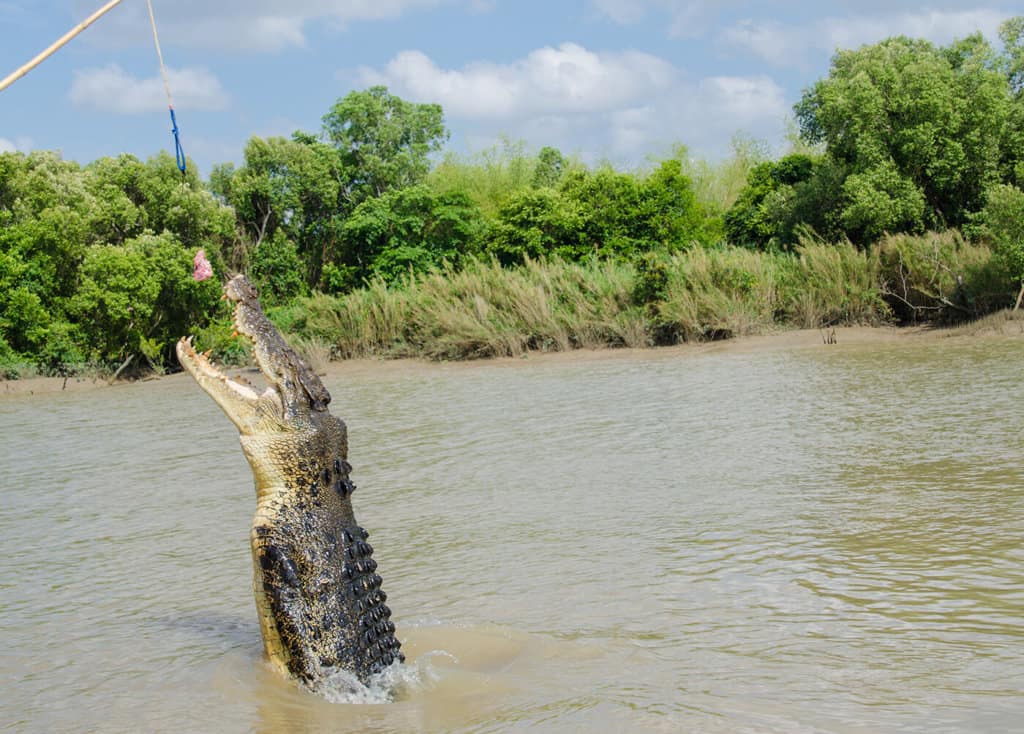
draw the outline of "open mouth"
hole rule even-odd
[[[196,350],[193,343],[193,337],[189,336],[180,340],[178,346],[178,355],[184,366],[195,375],[201,375],[207,379],[216,380],[220,382],[239,397],[247,401],[257,401],[260,397],[255,388],[247,381],[240,377],[232,378],[223,373],[209,358],[209,352],[203,353]],[[264,396],[278,393],[273,386],[268,386],[264,392]],[[189,364],[183,364],[186,359]]]
[[[243,275],[236,275],[224,285],[224,296],[234,304],[233,321],[236,335],[245,336],[252,344],[255,361],[268,386],[261,395],[251,384],[237,378],[230,378],[212,364],[208,355],[197,352],[190,338],[180,340],[177,351],[182,364],[229,414],[251,412],[258,402],[277,406],[282,419],[288,420],[308,411],[326,411],[331,396],[318,377],[288,344],[275,326],[265,315],[260,306],[256,289]]]

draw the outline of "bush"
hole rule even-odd
[[[1012,185],[996,185],[988,189],[985,206],[977,218],[981,225],[981,236],[990,245],[1009,278],[1018,283],[1024,282],[1024,192]]]
[[[952,230],[942,233],[927,233],[921,236],[891,235],[884,238],[877,246],[884,298],[897,316],[904,321],[923,321],[934,320],[953,321],[976,317],[1006,305],[1010,297],[1010,283],[1000,271],[989,247],[970,244],[957,232]]]
[[[262,303],[267,306],[290,301],[308,292],[303,274],[303,268],[296,245],[287,238],[283,230],[278,229],[271,238],[263,241],[256,247],[250,257],[249,272],[259,291]]]
[[[817,328],[839,324],[878,324],[889,316],[890,310],[882,298],[879,261],[873,252],[859,250],[847,241],[833,245],[822,241],[805,232],[801,237],[794,258],[782,261],[782,274],[780,314],[786,321],[802,328]]]

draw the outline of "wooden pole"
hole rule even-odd
[[[109,11],[122,2],[122,0],[111,0],[109,2],[76,26],[29,62],[5,78],[0,83],[0,91],[2,91],[26,74],[78,35],[94,22]]]

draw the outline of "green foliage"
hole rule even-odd
[[[215,278],[199,283],[191,278],[192,260],[190,253],[182,248],[170,234],[144,235],[117,246],[95,245],[88,249],[80,270],[81,285],[69,304],[69,315],[77,320],[92,358],[98,361],[111,362],[122,360],[133,354],[146,355],[155,365],[170,356],[176,339],[189,332],[193,324],[204,323],[218,299],[219,289]]]
[[[350,278],[362,280],[378,277],[390,282],[410,272],[421,272],[446,262],[457,266],[466,256],[475,252],[484,227],[481,214],[468,195],[460,192],[436,193],[424,184],[388,192],[379,197],[366,200],[355,209],[342,228],[342,236],[345,243],[344,262],[351,264]]]
[[[821,215],[821,199],[831,193],[829,185],[831,169],[827,162],[804,153],[794,153],[773,162],[763,162],[752,168],[748,175],[747,184],[724,217],[725,232],[731,244],[762,249],[791,249],[797,241],[797,230],[801,225],[806,226],[831,228]]]
[[[833,59],[830,75],[805,91],[795,110],[806,141],[826,143],[828,156],[846,168],[849,176],[843,187],[843,197],[838,203],[847,235],[857,243],[869,242],[887,231],[920,231],[927,227],[960,226],[983,204],[984,189],[998,179],[1004,153],[1000,134],[1010,117],[1011,104],[1008,78],[997,70],[996,55],[980,35],[975,35],[941,49],[928,42],[898,37],[852,51],[839,51]]]
[[[636,279],[632,294],[633,301],[639,305],[648,306],[664,300],[667,294],[668,280],[668,271],[667,258],[663,252],[648,252],[636,260]]]
[[[249,341],[236,335],[233,320],[226,307],[223,311],[203,325],[190,329],[188,333],[194,335],[193,344],[198,351],[203,352],[211,350],[220,362],[230,365],[240,365],[252,362],[251,345]]]
[[[646,235],[647,240],[669,251],[685,249],[694,244],[711,245],[717,238],[717,232],[707,213],[698,203],[691,180],[684,172],[680,160],[670,159],[663,162],[643,181],[640,193],[642,200],[637,219],[630,224]]]
[[[214,166],[207,191],[192,168],[182,177],[170,156],[104,158],[82,167],[53,153],[0,154],[0,365],[30,360],[51,373],[88,360],[117,364],[133,357],[160,369],[178,335],[197,330],[197,343],[232,361],[248,358],[243,343],[231,338],[230,320],[217,299],[216,278],[199,284],[190,278],[192,254],[203,247],[219,274],[228,266],[250,272],[271,312],[315,361],[333,354],[421,354],[437,358],[514,354],[530,348],[549,349],[713,338],[768,329],[777,323],[809,326],[974,315],[1007,303],[1013,282],[1024,281],[1024,66],[1024,18],[1012,18],[1001,26],[1002,54],[977,34],[943,47],[899,37],[835,55],[829,76],[807,89],[796,109],[803,140],[775,161],[757,141],[737,137],[730,157],[717,163],[691,159],[684,147],[640,172],[585,166],[550,146],[533,153],[509,139],[472,156],[447,155],[431,170],[431,160],[448,137],[440,107],[403,101],[380,86],[345,96],[324,117],[323,134],[249,140],[243,164]],[[961,226],[981,244],[925,230]]]
[[[292,139],[251,137],[244,151],[245,164],[237,169],[224,168],[217,171],[216,189],[235,209],[239,227],[255,251],[266,240],[274,241],[278,231],[295,245],[304,265],[300,273],[308,285],[314,285],[319,281],[324,264],[333,258],[338,245],[337,233],[345,214],[351,207],[345,202],[343,192],[345,181],[337,151],[330,146],[297,134]]]
[[[992,248],[1009,277],[1017,282],[1024,282],[1024,191],[1012,185],[996,185],[989,189],[985,206],[979,216],[982,236]]]
[[[141,269],[173,268],[191,283],[191,259],[195,249],[204,248],[216,265],[221,259],[220,250],[234,236],[234,212],[218,204],[194,175],[184,180],[169,155],[157,156],[144,163],[129,155],[97,160],[84,169],[51,153],[0,154],[0,337],[8,348],[52,372],[91,359],[114,360],[133,352],[152,355],[154,364],[167,355],[167,340],[184,333],[190,324],[203,322],[204,310],[190,301],[186,291],[163,283],[153,287]],[[143,256],[141,243],[150,239],[173,244],[174,259],[150,247]],[[132,329],[117,314],[128,307],[138,308]],[[161,335],[149,319],[155,319],[179,333]]]
[[[691,180],[697,204],[708,216],[714,218],[721,217],[737,200],[746,185],[749,176],[754,167],[770,158],[766,143],[737,134],[731,142],[731,155],[721,160],[711,161],[691,157],[685,146],[676,146],[669,159],[679,161],[684,175]]]
[[[568,200],[555,190],[544,188],[524,190],[512,196],[499,210],[488,237],[487,250],[505,266],[550,256],[559,256],[571,259],[577,257],[583,248],[580,233],[583,217],[576,204]]]
[[[1017,95],[1024,93],[1024,15],[1006,19],[1000,26],[999,35],[1004,45],[1003,70],[1007,77],[1011,88]]]
[[[939,320],[954,321],[976,317],[1004,306],[1010,301],[1011,286],[990,248],[968,243],[958,232],[949,231],[941,233],[927,233],[916,237],[903,234],[891,235],[882,239],[875,249],[880,262],[883,295],[895,314],[903,321]]]
[[[443,113],[440,105],[411,103],[389,93],[385,86],[375,86],[363,91],[353,91],[338,101],[323,118],[325,137],[338,149],[347,185],[347,197],[354,205],[370,197],[379,197],[389,190],[403,188],[421,182],[429,171],[429,155],[440,150],[449,135],[443,124]]]
[[[432,189],[442,193],[461,192],[471,197],[487,219],[494,219],[499,209],[513,196],[531,188],[555,188],[567,172],[580,166],[567,158],[558,150],[548,147],[543,148],[534,156],[527,153],[524,143],[503,138],[499,144],[469,156],[448,153],[430,174],[426,182]]]
[[[287,238],[283,230],[277,229],[271,238],[265,239],[258,244],[250,256],[249,273],[253,280],[257,284],[261,298],[265,305],[273,305],[290,301],[297,297],[308,294],[305,280],[302,275],[303,269],[297,248],[294,243]]]
[[[536,165],[531,178],[531,185],[535,188],[548,187],[552,188],[558,185],[567,166],[568,162],[560,151],[552,147],[545,146],[538,152]]]
[[[886,232],[905,232],[923,229],[925,206],[923,192],[899,172],[890,160],[859,173],[851,174],[842,185],[846,205],[842,211],[842,220],[846,233],[854,240],[860,242],[874,241]]]
[[[561,256],[574,261],[588,255],[603,257],[630,257],[640,250],[649,248],[654,242],[648,207],[642,182],[630,174],[617,172],[606,166],[593,171],[581,170],[573,172],[566,177],[558,192],[568,207],[578,213],[578,226],[573,238],[574,246],[561,248],[557,253]]]
[[[565,173],[558,188],[523,189],[509,198],[498,211],[488,239],[488,250],[506,264],[551,256],[572,260],[595,257],[633,258],[655,247],[666,250],[684,249],[694,243],[711,241],[706,218],[697,203],[689,178],[683,174],[679,160],[667,160],[644,178],[603,167],[593,170],[578,168]]]

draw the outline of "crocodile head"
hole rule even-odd
[[[357,525],[350,500],[355,484],[351,483],[345,423],[328,412],[330,395],[318,377],[288,344],[262,311],[254,286],[243,275],[236,275],[224,287],[225,297],[234,304],[234,324],[238,333],[251,341],[255,360],[268,385],[261,393],[243,381],[227,377],[184,337],[176,346],[180,363],[221,408],[239,431],[242,446],[255,478],[257,506],[251,533],[255,593],[265,650],[275,667],[313,687],[336,668],[345,670],[364,680],[402,657],[390,615],[365,530]]]
[[[243,436],[300,432],[304,430],[317,430],[324,421],[345,425],[326,411],[331,397],[317,375],[286,343],[276,328],[266,317],[259,303],[256,288],[242,275],[236,275],[224,287],[224,298],[234,303],[234,324],[237,334],[247,337],[252,344],[256,362],[269,385],[261,395],[249,384],[228,378],[209,361],[206,356],[195,351],[190,338],[180,340],[176,350],[180,362],[221,407]]]

